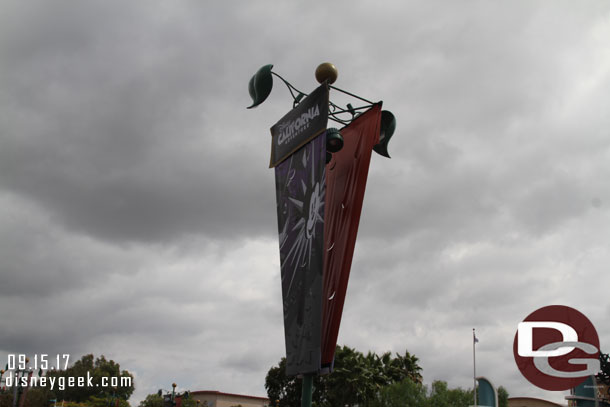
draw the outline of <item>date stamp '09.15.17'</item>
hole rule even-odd
[[[6,371],[19,370],[43,371],[52,370],[65,370],[69,367],[70,355],[68,354],[58,354],[54,355],[44,354],[36,354],[32,355],[20,354],[7,354],[7,362],[5,368]]]

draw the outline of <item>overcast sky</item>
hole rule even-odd
[[[134,374],[137,382],[132,405],[159,388],[203,389],[265,396],[264,375],[284,354],[274,174],[268,167],[270,148],[269,128],[292,107],[290,96],[278,80],[268,101],[251,111],[247,82],[259,67],[273,62],[275,70],[305,92],[317,86],[313,73],[319,63],[330,60],[339,68],[338,86],[383,103],[397,118],[397,130],[388,148],[393,159],[373,155],[339,341],[360,350],[410,352],[420,359],[425,383],[444,379],[452,387],[472,387],[472,328],[477,328],[477,373],[508,389],[511,396],[533,396],[562,402],[564,394],[537,389],[521,376],[513,359],[512,344],[517,324],[536,309],[549,304],[566,304],[586,314],[598,330],[602,350],[610,348],[608,269],[610,262],[610,2],[466,1],[327,2],[219,1],[5,1],[0,6],[0,354],[70,353],[73,361],[88,353],[103,354]]]

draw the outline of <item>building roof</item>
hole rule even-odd
[[[551,407],[565,407],[565,405],[561,404],[560,404],[546,400],[532,397],[511,397],[507,399],[510,403],[511,399],[513,402],[518,401],[527,402],[525,401],[530,401],[544,403],[548,406]]]
[[[222,395],[236,397],[240,397],[250,399],[269,401],[269,399],[265,397],[261,397],[248,395],[244,395],[232,393],[227,393],[214,390],[201,390],[199,391],[191,391],[190,394],[195,395]]]

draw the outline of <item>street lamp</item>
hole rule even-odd
[[[180,398],[183,400],[189,399],[191,394],[191,393],[188,389],[181,394],[176,394],[176,390],[177,384],[172,382],[172,389],[171,393],[168,392],[167,394],[163,395],[164,390],[160,389],[157,391],[158,396],[163,397],[163,407],[175,407],[177,403],[175,399]],[[197,400],[197,405],[201,402]]]

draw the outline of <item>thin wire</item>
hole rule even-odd
[[[349,109],[344,108],[336,104],[329,100],[329,106],[332,110],[329,114],[328,118],[338,123],[345,125],[350,123],[358,115],[351,112],[364,109],[374,106],[375,103],[359,96],[336,87],[329,84],[329,88],[333,89],[368,103],[367,105]],[[308,94],[299,90],[278,74],[272,71],[270,72],[280,79],[287,87],[293,99],[294,105],[296,106],[298,96],[302,98],[309,95]],[[348,120],[339,118],[335,115],[344,114],[349,112],[353,116]],[[293,91],[299,92],[296,97]]]
[[[375,103],[366,99],[351,93],[336,87],[329,84],[328,86],[332,89],[334,89],[341,92],[366,102],[372,105]]]
[[[294,95],[293,90],[293,89],[300,94],[302,94],[305,96],[307,96],[307,94],[299,90],[291,84],[278,74],[272,71],[271,72],[272,74],[276,76],[281,80],[284,82],[284,83],[288,88],[294,101],[295,100],[298,98]]]

